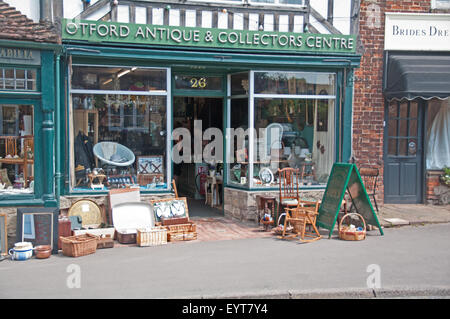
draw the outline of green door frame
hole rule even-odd
[[[157,48],[150,49],[130,46],[126,47],[94,45],[75,41],[62,44],[66,48],[71,48],[70,55],[76,59],[77,63],[88,64],[114,65],[118,63],[122,65],[171,67],[172,83],[174,74],[188,74],[223,75],[251,70],[267,70],[290,71],[294,70],[335,72],[337,76],[336,91],[336,105],[338,106],[342,95],[346,97],[342,106],[342,113],[341,122],[336,124],[336,162],[339,158],[339,152],[342,152],[342,162],[350,160],[351,151],[352,95],[353,86],[352,77],[354,68],[359,67],[361,55],[353,54],[304,54],[300,55],[292,54],[280,54],[276,52],[264,54],[247,51],[231,52],[208,50],[193,50]],[[201,92],[190,90],[176,90],[172,87],[170,96],[173,109],[173,96],[203,96],[218,97],[217,91],[213,93]],[[224,113],[227,109],[226,86],[220,96],[224,97]],[[339,149],[339,128],[342,124],[342,149]],[[347,75],[344,88],[341,95],[339,89],[343,84],[344,73]],[[226,129],[226,114],[224,114],[224,125]],[[224,174],[226,171],[226,163],[224,163]],[[172,122],[170,129],[174,129]],[[226,148],[223,155],[226,156]]]
[[[174,97],[195,97],[218,98],[222,98],[223,102],[222,109],[223,120],[222,127],[222,133],[226,132],[227,96],[227,77],[228,73],[226,71],[210,70],[206,68],[204,70],[180,69],[174,68],[171,73],[172,78],[171,103],[171,114],[173,115]],[[222,90],[183,90],[175,88],[175,75],[204,76],[218,76],[222,77]],[[224,169],[223,174],[223,190],[226,184],[225,175],[226,150],[225,139],[225,134],[223,134],[223,165]],[[222,203],[222,212],[224,212],[223,203],[224,191],[222,191],[221,201]],[[171,174],[171,179],[173,179],[173,161],[171,161],[172,165]],[[171,133],[173,130],[173,119],[172,117],[170,131]],[[174,145],[172,139],[171,149],[172,151]]]

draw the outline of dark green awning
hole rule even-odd
[[[388,100],[393,99],[401,99],[405,98],[409,100],[417,98],[429,99],[434,98],[446,98],[450,96],[450,54],[420,54],[390,53],[386,59],[384,89],[385,96]]]

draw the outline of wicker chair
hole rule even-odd
[[[285,208],[286,214],[282,235],[282,239],[289,238],[294,238],[298,236],[300,241],[305,242],[310,242],[315,241],[321,238],[321,236],[316,226],[316,219],[318,214],[318,210],[319,206],[317,204],[313,207],[306,207],[298,206],[294,208]],[[293,234],[286,236],[286,230],[288,225],[293,226]],[[309,226],[311,230],[305,230]]]

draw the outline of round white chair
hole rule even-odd
[[[132,165],[135,161],[135,156],[133,152],[128,148],[118,143],[114,142],[100,142],[94,145],[93,150],[94,155],[98,158],[103,162],[110,165],[123,167]]]

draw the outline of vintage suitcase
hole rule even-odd
[[[140,188],[121,188],[119,189],[110,189],[108,196],[109,205],[108,212],[108,219],[109,225],[113,225],[112,216],[112,208],[116,205],[124,203],[135,202],[140,202]]]
[[[155,227],[153,213],[149,204],[142,202],[131,202],[129,203],[124,203],[116,205],[112,207],[112,216],[114,227],[116,231],[116,237],[119,243],[126,244],[132,244],[136,243],[137,228],[151,228]]]

